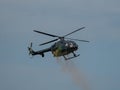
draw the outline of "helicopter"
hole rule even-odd
[[[54,44],[49,47],[38,51],[34,51],[32,48],[32,41],[31,43],[29,47],[28,46],[29,55],[33,55],[31,56],[37,55],[41,55],[42,57],[46,56],[43,54],[47,52],[52,52],[53,56],[55,57],[59,57],[63,56],[65,60],[68,60],[79,56],[81,54],[75,54],[75,51],[78,50],[78,46],[75,41],[88,42],[90,41],[84,40],[75,39],[69,38],[65,38],[68,36],[72,34],[85,28],[86,27],[82,27],[78,29],[73,31],[74,32],[71,32],[63,36],[60,36],[47,33],[36,30],[32,30],[37,33],[46,35],[52,37],[56,37],[56,39],[52,40],[49,41],[41,44],[39,46],[45,45],[50,43],[55,42]],[[69,54],[71,54],[72,52],[73,56],[71,57],[65,57]]]

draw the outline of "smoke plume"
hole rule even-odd
[[[75,66],[74,62],[71,60],[65,60],[57,59],[58,65],[59,63],[62,67],[62,71],[70,75],[72,79],[72,80],[76,85],[84,90],[90,90],[88,83],[88,81],[87,81],[85,76],[83,72]]]

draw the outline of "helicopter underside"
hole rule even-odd
[[[78,55],[77,55],[73,52],[66,52],[68,51],[62,52],[62,53],[57,50],[52,52],[54,56],[54,57],[58,57],[63,56],[65,60],[67,60],[80,56]],[[71,57],[66,57],[65,55],[71,54],[69,53],[73,53],[73,56]]]
[[[66,52],[61,52],[58,50],[52,52],[54,56],[54,57],[58,57],[69,54],[71,52],[64,51]]]

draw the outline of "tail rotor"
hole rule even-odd
[[[32,41],[30,44],[30,47],[28,47],[29,55],[33,55],[32,45]]]

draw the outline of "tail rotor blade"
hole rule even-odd
[[[31,55],[32,49],[32,41],[30,44],[30,47],[28,47],[29,55]]]

